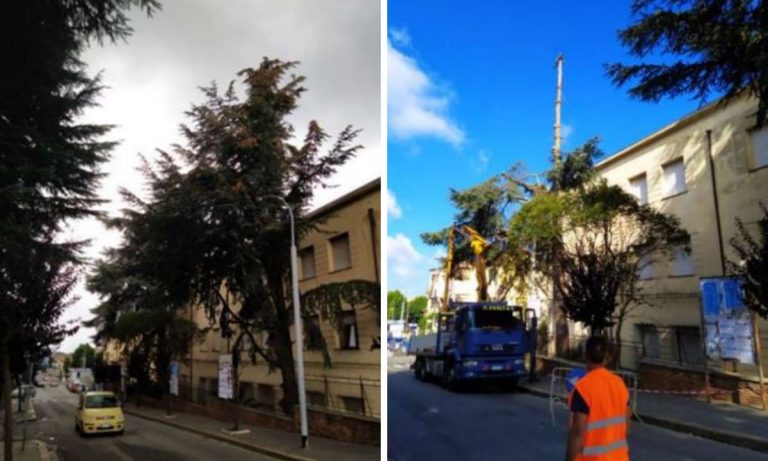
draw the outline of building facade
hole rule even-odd
[[[669,258],[657,258],[642,270],[640,285],[653,306],[638,307],[621,332],[627,343],[622,352],[622,364],[634,369],[643,361],[664,363],[671,366],[700,366],[705,362],[702,351],[699,283],[702,278],[727,275],[727,261],[736,259],[729,242],[737,234],[736,219],[740,219],[757,236],[757,222],[761,215],[760,200],[768,204],[768,127],[755,129],[757,100],[743,96],[725,105],[716,103],[701,109],[633,144],[599,163],[596,169],[610,183],[620,186],[657,210],[676,216],[691,236],[689,254],[681,248],[674,248]],[[755,366],[726,363],[725,370],[746,375],[755,374]],[[766,336],[768,325],[761,321],[764,362],[768,363]],[[723,363],[713,363],[709,366],[723,367]]]
[[[380,317],[374,308],[360,306],[354,309],[345,307],[336,322],[317,316],[305,321],[316,323],[327,347],[332,366],[326,367],[317,339],[305,327],[304,354],[307,400],[310,406],[366,417],[380,418]],[[316,224],[316,228],[303,237],[299,245],[299,268],[300,290],[303,293],[326,284],[359,280],[380,283],[380,229],[381,203],[380,180],[375,180],[309,213],[308,218]],[[218,357],[230,353],[230,343],[221,337],[219,329],[214,325],[202,342],[194,345],[188,358],[180,366],[179,381],[189,387],[192,400],[203,400],[218,395]],[[282,396],[280,371],[271,371],[266,363],[261,359],[255,365],[244,361],[239,377],[240,400],[256,408],[275,409]],[[208,321],[202,309],[191,308],[187,313],[199,326],[208,326]],[[259,340],[266,340],[266,331]]]

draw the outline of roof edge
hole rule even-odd
[[[700,108],[667,125],[656,131],[620,150],[609,157],[597,163],[594,167],[599,170],[622,159],[644,147],[662,138],[682,129],[707,116],[728,104],[735,103],[744,97],[746,91],[730,99],[723,97]]]
[[[379,177],[341,196],[336,199],[321,206],[311,211],[305,215],[305,219],[313,219],[330,213],[376,190],[381,190],[381,178]]]

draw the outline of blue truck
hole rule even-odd
[[[415,377],[420,380],[440,382],[446,388],[454,390],[466,383],[486,381],[502,381],[514,386],[520,378],[527,376],[535,380],[537,319],[534,311],[517,306],[511,306],[504,302],[450,302],[448,310],[439,314],[436,333],[411,338],[408,354],[415,355],[413,366]],[[526,368],[525,354],[529,354],[529,362]]]

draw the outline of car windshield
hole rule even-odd
[[[116,396],[112,395],[89,395],[85,397],[85,408],[113,408],[119,406]]]
[[[514,315],[513,310],[503,309],[477,309],[472,312],[472,327],[493,330],[501,330],[512,329],[516,327],[519,320]]]

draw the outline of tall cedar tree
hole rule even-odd
[[[768,319],[768,205],[761,203],[760,205],[763,215],[757,222],[756,235],[750,232],[741,219],[736,219],[737,235],[730,240],[731,247],[736,255],[736,259],[728,262],[731,272],[741,277],[746,303],[748,307],[763,318]]]
[[[114,144],[98,140],[109,130],[109,126],[77,123],[77,117],[88,107],[93,105],[100,88],[98,78],[89,78],[79,56],[90,40],[123,39],[131,33],[125,12],[129,7],[138,6],[150,13],[158,7],[156,0],[6,0],[0,7],[0,44],[4,70],[0,75],[0,218],[0,350],[3,364],[3,392],[6,403],[5,458],[11,460],[12,423],[7,405],[10,401],[9,374],[10,354],[39,353],[40,349],[61,340],[62,331],[54,327],[61,312],[68,305],[66,296],[76,272],[78,244],[55,244],[61,221],[92,215],[98,202],[95,192],[99,175],[98,168]],[[57,300],[57,306],[30,303],[36,298],[29,296],[33,288],[39,290],[37,302]],[[27,334],[40,335],[34,339],[26,338]],[[30,351],[15,346],[29,346]]]
[[[616,63],[606,66],[607,72],[615,84],[621,86],[636,81],[629,91],[631,95],[647,101],[657,101],[666,96],[674,97],[684,94],[690,94],[704,102],[712,93],[724,94],[726,103],[745,90],[758,99],[757,125],[762,127],[768,114],[768,0],[634,0],[631,11],[639,18],[634,24],[619,32],[620,40],[634,56],[642,59],[654,53],[671,56],[673,60],[661,63],[620,64]]]
[[[302,92],[304,78],[290,74],[296,63],[264,59],[258,68],[249,68],[239,72],[245,91],[244,99],[237,97],[233,80],[222,95],[214,84],[203,89],[206,103],[194,105],[188,114],[193,123],[182,127],[187,146],[175,146],[172,153],[162,152],[158,164],[144,169],[151,188],[151,197],[145,201],[127,194],[134,207],[112,223],[128,233],[126,240],[147,246],[150,260],[156,262],[166,302],[176,306],[200,305],[204,308],[211,322],[218,325],[223,336],[231,338],[235,378],[238,374],[240,352],[247,351],[254,362],[258,357],[282,374],[283,400],[279,403],[284,412],[291,414],[298,399],[297,385],[290,330],[293,323],[290,289],[290,230],[286,212],[277,197],[281,197],[293,207],[298,239],[314,226],[304,218],[315,188],[323,186],[329,177],[362,147],[353,143],[358,132],[347,126],[326,152],[321,151],[329,136],[315,121],[310,122],[304,141],[300,146],[293,145],[294,129],[286,120],[296,107]],[[333,317],[344,305],[378,307],[379,290],[370,283],[358,281],[315,292],[314,296],[306,296],[307,306],[324,309],[323,315]],[[257,340],[257,332],[267,332],[266,342]],[[135,239],[131,234],[141,228],[141,238]]]
[[[509,188],[502,175],[492,177],[481,183],[463,190],[450,189],[449,197],[457,211],[454,216],[454,221],[449,227],[433,232],[426,232],[421,234],[422,241],[428,245],[448,247],[449,232],[455,225],[467,225],[475,230],[488,241],[493,242],[504,235],[507,211],[512,204],[520,202],[524,197],[516,187]],[[461,279],[465,268],[475,260],[475,256],[466,238],[456,232],[452,268],[450,277]],[[485,253],[486,265],[489,269],[492,281],[500,274],[496,270],[500,259],[503,255],[502,246],[492,244]],[[495,295],[502,300],[510,287],[505,288]],[[441,265],[447,264],[445,258],[441,258]],[[482,294],[478,293],[478,299]]]

